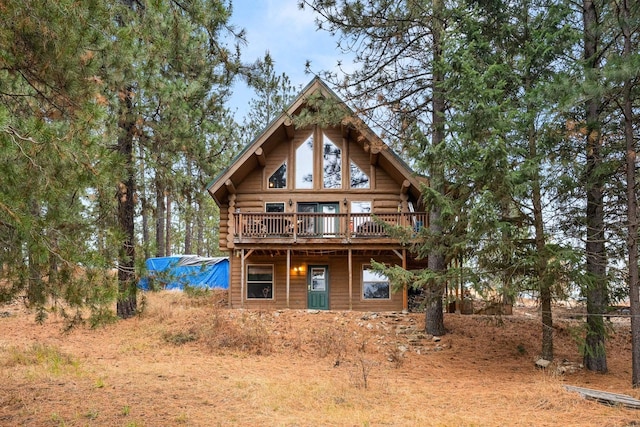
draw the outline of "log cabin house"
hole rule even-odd
[[[399,239],[390,237],[386,225],[404,225],[416,231],[427,225],[427,215],[421,203],[420,178],[377,136],[319,79],[315,77],[280,117],[276,119],[234,159],[231,165],[207,187],[220,209],[220,249],[229,253],[229,305],[233,308],[274,308],[391,311],[408,310],[407,289],[394,293],[388,278],[371,270],[371,260],[398,265],[408,269],[425,268],[427,259],[416,259]],[[338,126],[312,125],[295,128],[293,119],[308,107],[311,96],[332,100],[342,106],[346,115]]]

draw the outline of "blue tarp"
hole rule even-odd
[[[162,289],[183,290],[186,284],[190,287],[228,289],[229,275],[229,261],[227,257],[201,257],[193,255],[148,258],[145,263],[147,269],[146,276],[140,280],[139,285],[141,289],[147,290],[151,287]]]

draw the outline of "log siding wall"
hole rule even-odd
[[[349,295],[349,280],[348,263],[345,255],[312,257],[291,256],[291,268],[303,266],[305,270],[301,273],[290,271],[289,308],[294,309],[307,309],[307,277],[309,265],[324,265],[328,266],[329,292],[329,310],[347,310],[351,309],[359,311],[401,311],[403,307],[403,296],[401,291],[391,294],[391,299],[367,300],[363,299],[362,280],[362,267],[370,264],[371,257],[354,254],[352,258],[353,268],[353,294],[350,302]],[[282,309],[287,308],[286,289],[286,256],[249,256],[245,261],[245,285],[241,294],[241,259],[237,257],[230,257],[231,281],[229,291],[229,307],[234,308],[273,309]],[[247,265],[274,265],[274,286],[273,299],[247,299],[246,286],[246,271]],[[377,256],[375,261],[400,264],[399,258],[394,255]]]
[[[297,129],[292,139],[287,139],[283,133],[274,134],[267,139],[261,147],[264,157],[260,156],[260,162],[252,155],[245,166],[255,163],[255,167],[239,182],[233,182],[233,194],[228,194],[226,200],[221,200],[219,238],[220,248],[229,254],[230,266],[229,306],[233,308],[278,309],[287,308],[287,274],[289,274],[289,309],[307,309],[307,277],[309,265],[324,265],[328,266],[329,292],[329,306],[330,310],[399,311],[403,309],[403,292],[392,293],[390,299],[380,300],[364,300],[362,288],[362,266],[370,264],[371,255],[366,255],[367,243],[363,242],[342,248],[339,255],[306,256],[292,255],[290,268],[287,272],[286,250],[292,249],[293,255],[324,248],[321,242],[316,241],[299,246],[282,242],[272,251],[274,256],[251,254],[242,263],[241,248],[245,248],[245,253],[254,247],[245,242],[234,243],[235,232],[234,214],[239,211],[243,213],[264,213],[266,203],[284,203],[285,212],[296,212],[298,202],[338,203],[340,213],[347,213],[353,201],[370,201],[373,214],[397,213],[399,205],[406,208],[407,194],[401,194],[401,183],[373,161],[368,148],[360,143],[344,137],[340,128],[323,129],[313,128]],[[323,132],[342,149],[342,189],[324,189],[318,172]],[[314,137],[315,164],[314,189],[295,189],[295,149],[313,133]],[[246,267],[252,264],[266,264],[274,266],[274,286],[272,299],[247,299]],[[349,189],[350,160],[369,176],[370,187],[366,189]],[[268,188],[268,179],[286,160],[287,166],[287,189]],[[381,255],[375,257],[376,261],[401,265],[402,261],[391,249],[383,249]],[[348,247],[352,247],[352,295],[349,294],[349,263],[345,254]],[[261,254],[268,253],[270,246],[257,240],[256,245],[261,247]],[[293,271],[293,267],[304,266],[304,273]]]
[[[369,155],[355,141],[343,139],[338,129],[325,130],[315,130],[314,144],[318,145],[323,132],[329,136],[335,144],[341,144],[343,155],[342,169],[343,173],[343,189],[328,189],[316,188],[322,185],[321,179],[316,176],[314,180],[314,189],[302,190],[294,188],[295,149],[308,138],[311,130],[298,130],[293,140],[284,140],[274,145],[273,149],[266,153],[266,163],[264,168],[257,165],[242,182],[236,184],[236,194],[232,206],[226,201],[227,205],[221,208],[219,239],[221,251],[229,249],[229,223],[232,213],[238,210],[242,212],[265,212],[266,203],[284,203],[286,212],[294,212],[298,202],[315,202],[338,203],[340,212],[344,212],[349,209],[351,201],[370,201],[373,213],[385,213],[396,212],[403,201],[400,192],[400,184],[395,181],[382,169],[370,164]],[[349,162],[351,158],[362,170],[369,174],[370,189],[349,189]],[[268,178],[285,160],[287,164],[287,189],[268,189]],[[348,202],[347,207],[343,203],[344,199]],[[292,205],[287,204],[292,199]]]

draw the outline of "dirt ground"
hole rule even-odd
[[[0,426],[224,426],[228,425],[315,426],[640,426],[640,410],[606,406],[566,390],[564,385],[574,385],[640,397],[640,391],[631,388],[631,344],[628,319],[615,319],[610,325],[608,349],[609,374],[594,374],[581,369],[577,338],[585,321],[575,315],[580,309],[555,309],[555,362],[545,370],[534,367],[540,347],[541,323],[535,307],[516,307],[512,316],[444,315],[448,334],[437,339],[423,334],[424,314],[247,310],[231,310],[218,307],[219,295],[194,298],[178,292],[146,293],[144,311],[138,317],[95,329],[80,326],[64,333],[64,320],[52,314],[44,325],[34,323],[34,316],[17,303],[0,309]]]

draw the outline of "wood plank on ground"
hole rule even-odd
[[[639,400],[627,395],[609,392],[574,386],[564,385],[565,389],[581,394],[585,399],[598,401],[597,402],[611,406],[618,406],[618,405],[633,409],[640,409],[640,400]]]

